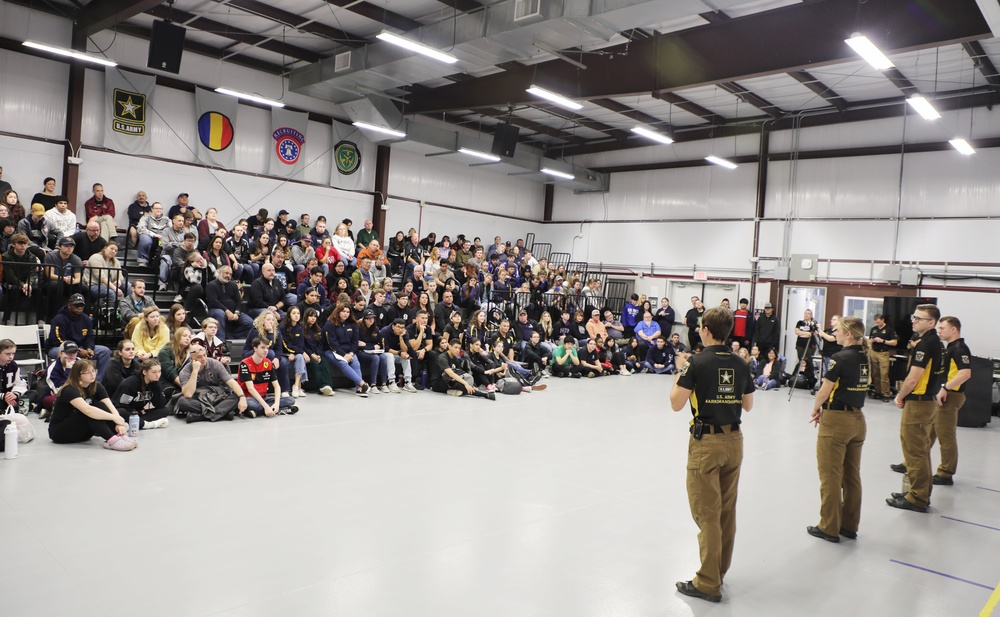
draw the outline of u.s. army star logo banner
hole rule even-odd
[[[113,130],[120,133],[140,136],[145,134],[146,124],[146,95],[116,88],[114,94]]]

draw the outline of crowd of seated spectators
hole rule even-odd
[[[265,208],[227,228],[213,207],[201,213],[183,192],[172,207],[149,201],[142,191],[128,208],[129,226],[119,238],[113,203],[96,184],[83,229],[55,223],[68,206],[49,180],[26,212],[11,190],[0,205],[5,313],[33,310],[50,324],[44,348],[52,361],[35,391],[34,405],[55,424],[72,421],[51,436],[60,443],[100,436],[110,449],[129,450],[137,442],[123,433],[120,420],[137,411],[143,428],[162,428],[171,414],[192,421],[295,413],[295,400],[309,392],[332,397],[336,387],[347,387],[358,396],[432,391],[492,398],[495,392],[511,394],[539,390],[542,377],[592,378],[638,372],[672,373],[680,341],[668,338],[675,319],[667,301],[656,311],[642,295],[632,295],[618,317],[608,308],[600,278],[590,278],[534,256],[522,240],[504,242],[499,235],[487,246],[477,237],[396,232],[384,245],[369,219],[355,236],[348,218],[331,225],[325,216],[293,218],[283,209],[273,219]],[[120,335],[113,350],[96,342],[92,314],[104,310],[115,315]],[[135,252],[138,273],[156,272],[156,290],[118,261],[119,250]],[[174,301],[164,316],[152,297],[159,293]]]

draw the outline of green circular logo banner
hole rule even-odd
[[[341,175],[350,175],[356,172],[361,166],[361,152],[357,145],[353,142],[346,140],[342,140],[334,146],[334,155],[336,167],[338,171]]]

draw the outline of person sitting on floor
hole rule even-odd
[[[431,366],[431,373],[430,386],[433,391],[457,396],[470,395],[495,401],[495,394],[491,392],[485,392],[475,388],[473,374],[464,370],[461,357],[461,340],[452,340],[447,342],[447,352],[439,352]]]
[[[673,374],[675,366],[675,355],[673,349],[665,340],[663,336],[657,336],[655,346],[650,347],[646,355],[646,359],[642,364],[642,368],[647,372],[658,374]]]
[[[253,418],[262,415],[270,417],[280,414],[293,414],[299,411],[292,396],[282,394],[272,360],[268,358],[271,348],[269,340],[253,337],[251,341],[253,352],[249,357],[243,359],[240,364],[238,380],[247,399],[248,408],[246,414]],[[268,395],[269,387],[273,393]]]
[[[138,373],[127,378],[119,385],[114,394],[112,400],[121,416],[128,420],[133,412],[139,416],[139,429],[152,429],[165,428],[169,422],[167,417],[170,413],[168,406],[168,399],[165,397],[159,382],[161,369],[159,362],[155,359],[150,358],[142,362]]]
[[[785,359],[778,354],[776,350],[772,348],[768,352],[766,363],[760,362],[754,382],[759,389],[766,390],[775,389],[779,387],[781,377],[784,370]]]
[[[126,436],[128,423],[117,411],[104,387],[97,379],[97,370],[89,360],[78,360],[73,366],[65,384],[60,388],[55,401],[48,432],[51,440],[58,444],[86,442],[95,436],[102,438],[104,448],[116,451],[127,451],[137,448],[137,442]]]

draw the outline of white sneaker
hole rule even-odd
[[[292,391],[292,396],[295,398],[303,397],[306,394],[300,389],[302,388],[293,388]]]
[[[450,389],[446,391],[448,395],[459,397],[463,395],[463,391],[456,389]]]
[[[167,288],[167,283],[162,281],[158,283],[158,288],[157,286],[158,291],[165,291]]]
[[[620,370],[620,374],[624,376],[631,376],[632,374],[630,370],[626,367],[623,366]]]
[[[410,393],[416,393],[417,391],[411,382],[408,382],[404,384],[403,390]]]
[[[145,422],[143,426],[144,429],[157,429],[166,428],[169,423],[169,418],[165,417],[160,419],[152,421]]]
[[[383,385],[379,390],[382,394],[387,394],[391,392],[390,388],[386,385]]]
[[[148,261],[143,259],[138,259],[137,262],[138,266],[142,267],[146,267],[148,265]]]
[[[334,396],[334,390],[329,386],[324,386],[318,391],[324,396]]]
[[[380,389],[377,385],[371,385],[368,391],[371,394],[380,394],[382,393]]]
[[[402,392],[402,390],[393,382],[388,385],[387,390],[390,393],[398,394]]]

